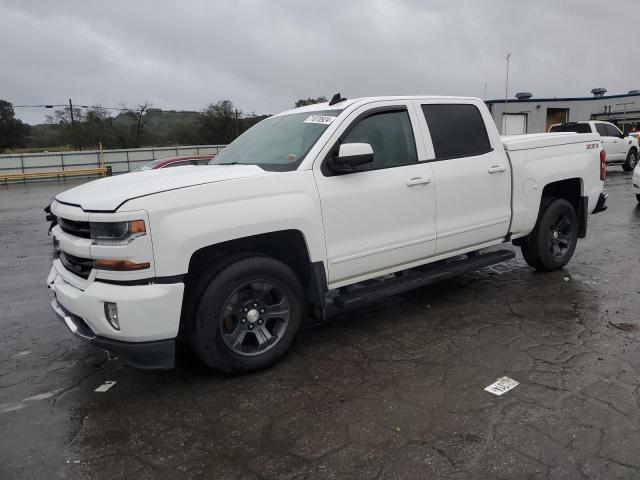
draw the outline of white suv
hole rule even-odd
[[[587,133],[597,133],[601,136],[606,154],[606,164],[622,164],[624,171],[632,171],[636,166],[638,159],[638,139],[630,136],[626,137],[613,123],[601,121],[583,121],[579,122],[572,122],[552,125],[549,130],[550,133],[564,132]]]

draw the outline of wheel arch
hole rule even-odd
[[[583,180],[579,177],[572,178],[547,183],[543,188],[541,196],[541,207],[543,207],[545,199],[554,198],[563,198],[569,201],[576,209],[578,206],[578,202],[582,196],[583,188]]]
[[[588,211],[588,197],[583,196],[583,179],[579,177],[576,177],[552,182],[544,186],[542,192],[539,210],[539,216],[552,199],[562,198],[570,202],[574,208],[578,217],[578,238],[584,238],[586,235]]]
[[[539,219],[547,206],[554,199],[561,198],[570,202],[574,208],[578,217],[578,237],[583,239],[586,235],[588,211],[588,197],[583,195],[584,182],[582,178],[578,177],[570,178],[549,182],[543,187],[538,206],[538,211],[537,218]],[[514,245],[521,245],[526,236],[522,236],[513,241]]]
[[[276,259],[288,265],[296,274],[304,287],[307,300],[313,304],[324,305],[324,294],[327,289],[327,282],[324,264],[322,261],[312,262],[308,244],[302,231],[293,229],[252,235],[202,247],[191,254],[186,277],[186,288],[204,272],[215,264],[224,267],[226,258],[230,261],[244,256],[257,255],[265,255]]]

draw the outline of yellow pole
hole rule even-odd
[[[103,168],[104,168],[103,149],[101,141],[99,143],[99,157],[100,167]]]

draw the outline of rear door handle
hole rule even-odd
[[[494,165],[488,169],[488,173],[490,174],[504,172],[506,171],[506,167],[504,166],[498,165]]]
[[[418,177],[414,177],[412,178],[406,182],[406,185],[410,187],[413,186],[424,184],[428,184],[432,181],[431,180],[430,178]]]

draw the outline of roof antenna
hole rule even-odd
[[[328,104],[330,106],[341,102],[347,100],[346,98],[342,98],[340,93],[336,93],[332,98]]]

